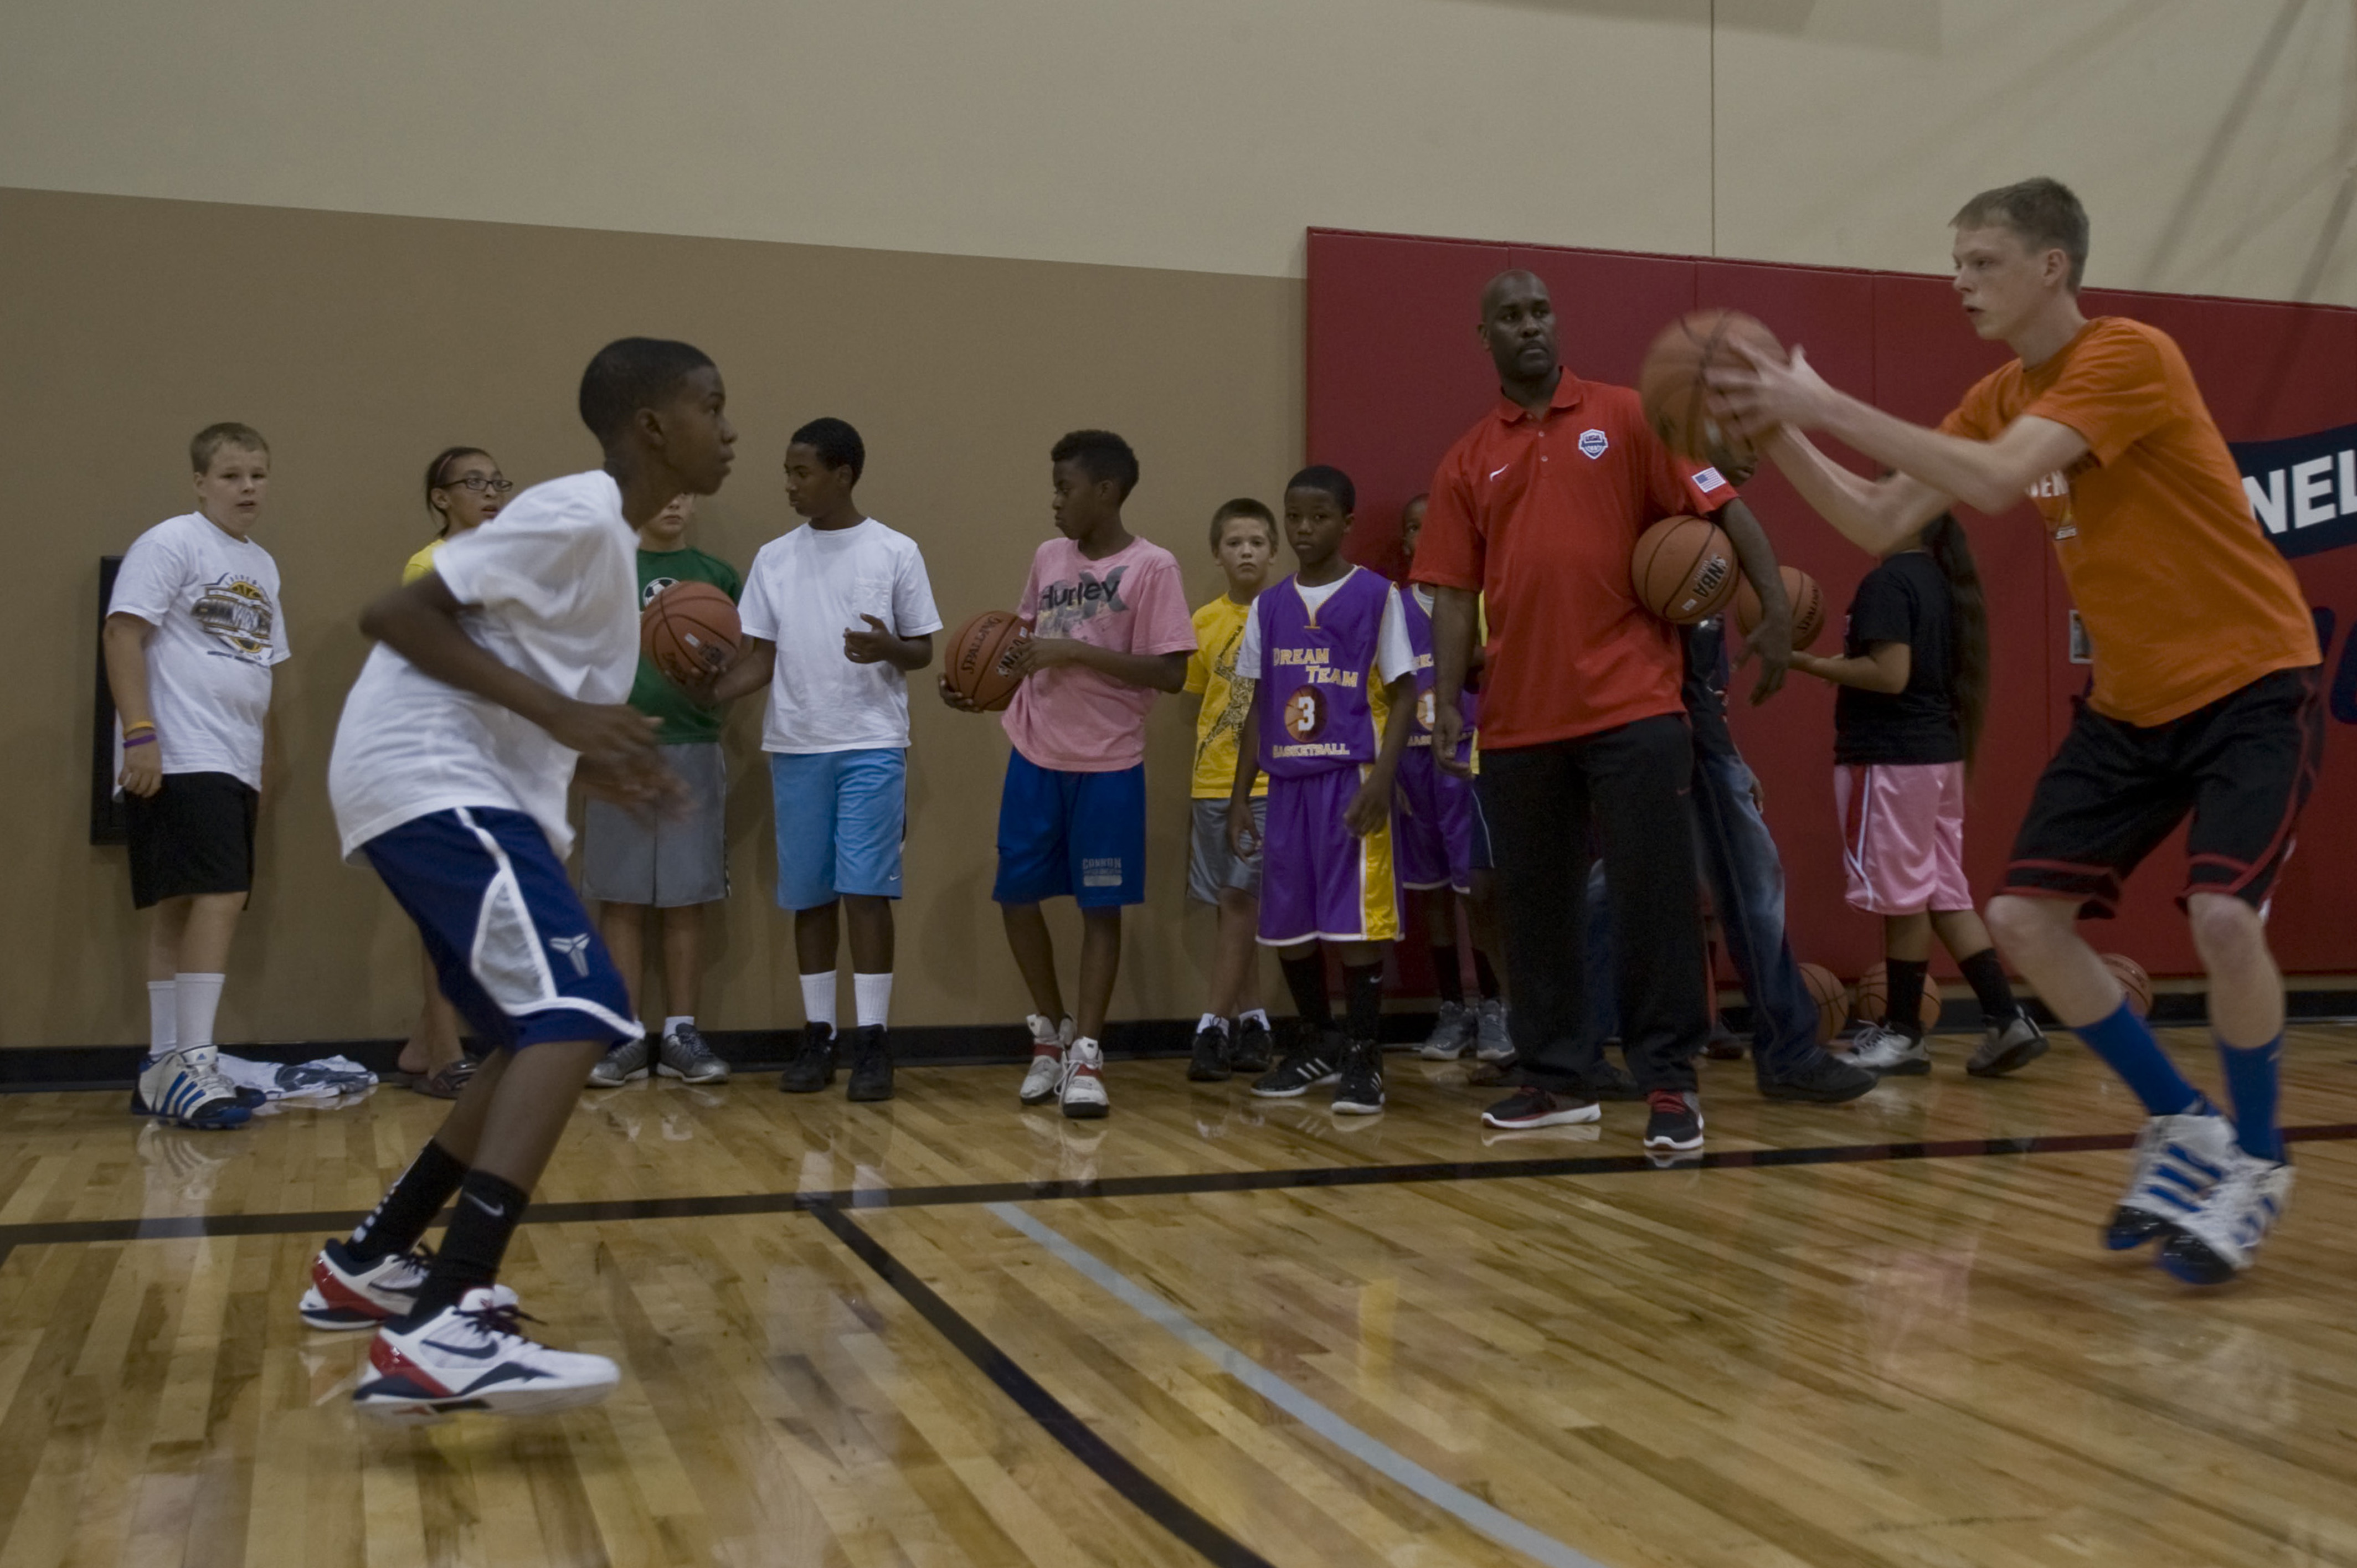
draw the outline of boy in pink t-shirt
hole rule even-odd
[[[1100,1043],[1118,965],[1121,907],[1143,902],[1145,838],[1144,724],[1157,691],[1177,693],[1183,687],[1187,657],[1197,646],[1177,561],[1168,552],[1127,532],[1120,510],[1139,475],[1135,455],[1121,436],[1085,429],[1065,435],[1050,451],[1057,537],[1038,547],[1017,611],[1033,624],[1014,659],[1024,677],[1002,722],[1013,746],[1002,795],[994,900],[1000,904],[1010,947],[1038,1010],[1028,1017],[1035,1050],[1019,1094],[1027,1106],[1060,1098],[1066,1117],[1092,1119],[1108,1113]],[[1077,1020],[1065,1013],[1041,901],[1072,896],[1084,921]],[[970,709],[943,679],[940,691],[950,706]]]

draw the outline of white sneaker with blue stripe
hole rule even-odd
[[[2249,1266],[2255,1251],[2283,1213],[2292,1183],[2293,1171],[2288,1163],[2257,1158],[2236,1149],[2230,1159],[2225,1176],[2213,1187],[2196,1212],[2178,1222],[2177,1231],[2162,1248],[2158,1262],[2165,1271],[2192,1284],[2223,1283]]]
[[[2184,1224],[2199,1211],[2205,1198],[2242,1155],[2236,1145],[2233,1127],[2224,1115],[2205,1107],[2188,1113],[2150,1118],[2136,1138],[2135,1169],[2127,1191],[2115,1208],[2105,1232],[2108,1248],[2119,1251],[2143,1245]]]
[[[242,1125],[251,1119],[251,1111],[242,1103],[236,1087],[217,1069],[211,1048],[167,1051],[144,1063],[137,1078],[137,1101],[143,1112],[177,1126],[202,1130],[220,1130]]]

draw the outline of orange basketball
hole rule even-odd
[[[1797,651],[1810,648],[1823,630],[1825,621],[1824,595],[1813,578],[1790,564],[1780,566],[1780,575],[1792,614],[1792,647]],[[1747,638],[1758,623],[1762,610],[1759,596],[1747,579],[1739,583],[1735,598],[1733,615],[1738,630]]]
[[[743,634],[737,607],[720,587],[702,582],[679,582],[661,591],[646,606],[641,616],[641,650],[667,678],[679,684],[690,684],[705,674],[725,669],[734,657]]]
[[[1005,610],[986,610],[972,618],[955,632],[948,650],[944,673],[952,688],[979,710],[998,711],[1007,706],[1021,678],[1007,670],[1007,656],[1028,629],[1019,618]]]
[[[2141,1018],[2148,1015],[2153,996],[2153,987],[2148,974],[2137,961],[2123,954],[2104,953],[2100,956],[2104,963],[2122,983],[2129,1008],[2135,1015]]]
[[[1676,451],[1700,462],[1750,458],[1773,428],[1749,433],[1721,421],[1712,413],[1706,375],[1714,369],[1747,366],[1746,349],[1780,362],[1786,357],[1782,346],[1760,322],[1738,312],[1714,308],[1692,312],[1665,328],[1649,349],[1640,371],[1639,389],[1645,419],[1663,442]]]
[[[1838,1035],[1849,1015],[1851,1000],[1848,989],[1830,969],[1812,963],[1803,963],[1798,966],[1803,981],[1819,1011],[1820,1040],[1830,1040]]]
[[[1861,1020],[1873,1024],[1884,1023],[1888,1015],[1887,965],[1878,961],[1862,975],[1857,985],[1856,1014]],[[1920,1014],[1922,1027],[1928,1031],[1935,1028],[1940,1019],[1943,1004],[1937,983],[1928,974],[1924,978]]]
[[[1631,580],[1637,597],[1651,612],[1678,625],[1693,625],[1720,611],[1733,596],[1741,575],[1726,532],[1706,519],[1675,515],[1652,524],[1641,537],[1631,556]]]

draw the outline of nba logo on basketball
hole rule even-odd
[[[1325,705],[1315,687],[1305,686],[1297,689],[1287,698],[1284,712],[1284,722],[1286,732],[1295,741],[1308,741],[1321,732],[1325,718]]]

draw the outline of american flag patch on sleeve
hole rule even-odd
[[[1692,475],[1692,481],[1699,490],[1706,494],[1718,489],[1727,487],[1727,482],[1716,467],[1709,467]]]

